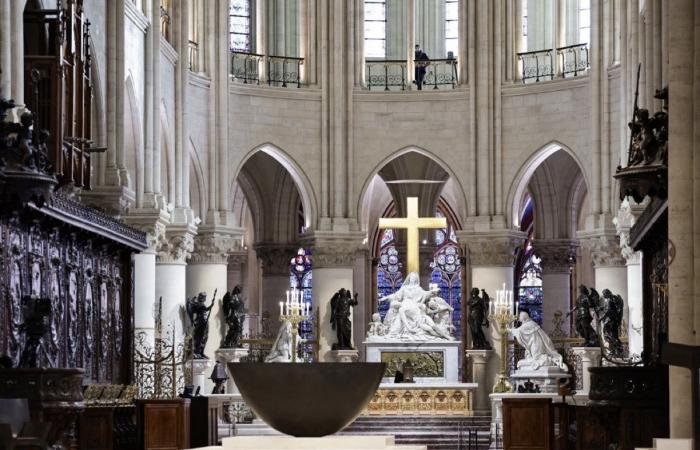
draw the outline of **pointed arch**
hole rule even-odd
[[[141,126],[141,116],[132,75],[130,72],[125,79],[125,93],[126,93],[124,113],[124,138],[123,142],[127,173],[126,186],[133,190],[136,195],[136,203],[137,207],[141,207],[143,203],[144,181],[144,160],[143,137]]]
[[[520,226],[520,209],[521,201],[535,172],[540,165],[556,152],[563,151],[567,153],[577,165],[584,179],[585,185],[590,190],[590,184],[583,164],[576,154],[571,148],[560,142],[553,140],[536,150],[521,167],[518,171],[509,189],[506,204],[506,219],[508,224],[518,230]]]
[[[192,183],[192,176],[190,178],[190,205],[196,214],[204,222],[206,218],[208,208],[207,199],[207,195],[208,189],[201,161],[196,147],[192,139],[189,139],[190,149],[190,168],[191,174],[194,175],[194,186]]]
[[[454,188],[450,188],[450,200],[456,202],[453,207],[460,222],[463,222],[466,217],[467,211],[467,201],[464,188],[453,170],[445,161],[429,150],[416,146],[408,146],[397,150],[378,163],[369,173],[365,175],[363,184],[357,199],[356,212],[362,230],[367,231],[370,210],[369,206],[369,202],[371,198],[372,186],[374,179],[385,166],[394,160],[410,153],[417,153],[431,160],[446,172],[449,176],[447,183],[444,185],[452,184]]]
[[[172,141],[171,128],[169,122],[165,102],[161,100],[159,116],[160,116],[160,141],[159,150],[156,154],[158,164],[156,165],[161,168],[158,177],[160,193],[164,196],[169,203],[174,203],[175,197],[175,172],[174,149]]]
[[[277,161],[290,175],[300,195],[305,215],[305,227],[315,229],[318,218],[318,203],[316,195],[311,182],[299,163],[280,147],[270,142],[258,145],[248,152],[240,161],[234,171],[234,175],[231,179],[230,192],[232,192],[236,181],[241,172],[244,165],[253,155],[259,152],[263,152]]]

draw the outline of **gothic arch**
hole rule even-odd
[[[124,113],[124,155],[126,162],[127,179],[125,185],[136,193],[136,203],[137,207],[141,207],[143,202],[144,180],[144,167],[143,136],[141,128],[141,117],[137,99],[132,75],[128,74],[125,81],[125,91],[126,95]]]
[[[590,184],[585,171],[584,166],[574,151],[569,147],[558,141],[551,141],[533,153],[518,171],[509,189],[506,204],[506,219],[509,226],[519,229],[521,212],[521,201],[536,170],[551,156],[559,151],[564,151],[573,159],[583,177],[585,186],[590,190]]]
[[[203,221],[205,221],[208,208],[207,203],[207,194],[208,192],[206,180],[197,149],[191,138],[189,139],[190,147],[190,169],[191,173],[194,177],[194,181],[190,175],[189,203],[195,214]]]
[[[243,157],[238,164],[231,179],[231,183],[230,192],[233,192],[233,187],[245,164],[253,155],[259,152],[263,152],[277,161],[290,175],[299,193],[305,214],[305,228],[315,229],[317,221],[318,202],[313,186],[308,177],[299,164],[289,154],[279,147],[271,143],[264,143],[254,148]]]
[[[385,166],[394,160],[410,153],[417,153],[429,159],[435,163],[449,175],[447,182],[443,186],[442,190],[449,189],[449,200],[456,202],[453,208],[459,221],[463,222],[467,213],[467,202],[464,189],[455,173],[447,163],[431,151],[415,146],[407,146],[396,151],[391,154],[378,163],[369,173],[365,175],[363,184],[357,199],[356,214],[362,230],[367,231],[370,209],[368,203],[371,197],[371,187],[374,179]]]

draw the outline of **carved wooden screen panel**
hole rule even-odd
[[[17,366],[26,341],[20,327],[25,318],[22,310],[23,298],[33,296],[51,299],[52,313],[49,318],[50,331],[43,336],[39,351],[38,365],[42,367],[80,367],[85,369],[85,382],[124,383],[130,380],[130,339],[132,303],[130,283],[131,264],[129,249],[98,236],[48,218],[31,216],[19,218],[2,216],[0,220],[0,291],[2,298],[0,313],[0,354],[8,355]]]

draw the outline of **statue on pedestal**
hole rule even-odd
[[[619,337],[623,314],[623,301],[620,295],[613,295],[610,290],[606,289],[603,292],[603,304],[601,310],[600,321],[602,324],[604,341],[607,343],[611,355],[615,357],[620,357],[623,353],[623,345]]]
[[[596,306],[591,304],[589,298],[590,294],[588,290],[584,285],[580,285],[579,288],[580,294],[577,300],[576,306],[569,312],[567,313],[567,317],[575,312],[575,327],[579,336],[585,340],[584,347],[599,347],[599,342],[598,337],[596,332],[592,326],[593,318],[590,309]]]
[[[235,286],[231,292],[225,294],[222,300],[222,307],[227,327],[227,332],[222,343],[222,348],[241,348],[240,340],[242,336],[243,329],[242,325],[244,320],[243,314],[244,310],[244,304],[240,297],[241,290],[241,286]]]
[[[508,328],[521,346],[525,349],[525,357],[518,362],[517,366],[519,370],[526,370],[537,371],[538,369],[550,367],[558,368],[564,371],[568,370],[561,354],[557,351],[548,335],[541,328],[536,322],[532,320],[528,312],[522,309],[519,314],[519,320],[522,324],[517,328]]]
[[[290,321],[284,321],[279,330],[275,341],[269,354],[265,359],[265,362],[292,362],[292,351],[296,351],[296,349],[292,349],[292,329]]]
[[[482,326],[489,327],[489,322],[486,313],[490,299],[487,293],[482,289],[482,297],[479,297],[479,288],[475,287],[471,290],[471,296],[468,303],[469,309],[469,314],[468,321],[471,334],[472,344],[472,349],[492,349],[483,331]]]
[[[352,296],[351,292],[342,288],[331,298],[331,318],[330,320],[332,327],[336,332],[337,342],[332,345],[332,350],[352,350],[352,324],[350,318],[351,311],[350,308],[358,304],[357,293]]]
[[[210,306],[206,307],[206,298],[207,294],[201,291],[197,296],[186,300],[186,311],[193,328],[192,339],[192,350],[194,359],[209,359],[204,353],[204,349],[208,339],[208,328],[209,317],[214,304],[216,292],[216,290]]]

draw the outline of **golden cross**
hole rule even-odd
[[[382,229],[390,228],[395,229],[407,229],[407,274],[413,272],[419,273],[419,229],[424,229],[428,228],[432,229],[447,228],[447,223],[445,218],[425,217],[419,217],[418,212],[418,197],[407,197],[407,217],[403,218],[379,218],[379,228]]]

